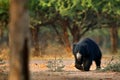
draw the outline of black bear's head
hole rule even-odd
[[[79,48],[77,44],[73,44],[73,51],[72,49],[73,53],[73,54],[78,61],[81,59],[81,54],[79,50]]]

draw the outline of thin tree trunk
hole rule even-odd
[[[67,26],[69,26],[67,21],[64,21],[62,25],[63,33],[63,37],[66,49],[66,50],[69,54],[71,52],[71,48],[69,38],[67,30]]]
[[[28,25],[29,27],[29,22],[28,17],[29,19],[28,13],[28,9],[27,4],[28,6],[28,0],[10,0],[10,16],[9,31],[9,39],[10,55],[10,67],[9,80],[29,80],[29,68],[28,64],[29,60],[29,29]]]
[[[63,27],[64,40],[65,41],[66,49],[68,53],[72,51],[71,50],[69,39],[67,29],[66,27]]]
[[[64,39],[63,41],[62,35],[56,27],[57,26],[53,25],[53,28],[58,36],[59,40],[60,45],[61,44],[64,44]]]
[[[33,28],[32,31],[32,36],[34,48],[34,52],[33,56],[40,56],[39,51],[40,51],[39,46],[39,36],[38,38],[39,31],[39,27],[35,26],[34,30]]]
[[[117,53],[117,51],[118,45],[117,47],[118,43],[118,33],[117,29],[119,28],[115,27],[111,27],[110,30],[111,43],[111,47],[112,53]]]
[[[80,31],[77,25],[74,24],[72,31],[73,39],[73,43],[77,43],[80,39],[81,38],[80,33]]]
[[[0,28],[0,39],[2,39],[3,35],[3,30],[4,29]]]
[[[77,43],[80,39],[81,38],[80,31],[81,29],[74,23],[72,27],[68,26],[68,28],[73,38],[72,44],[73,43]]]

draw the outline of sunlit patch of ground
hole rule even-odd
[[[96,68],[94,61],[90,69],[92,71],[86,72],[78,70],[74,67],[74,60],[73,58],[67,59],[63,59],[63,63],[65,66],[61,72],[52,72],[48,70],[50,69],[46,66],[48,61],[49,61],[49,59],[37,59],[38,58],[34,59],[31,59],[30,61],[30,65],[29,63],[30,68],[31,80],[120,80],[120,73],[116,72],[99,72],[95,70]],[[9,67],[8,61],[5,61],[5,63],[1,63],[0,66],[0,80],[8,80],[7,77],[8,77]],[[103,69],[107,64],[108,64],[111,59],[111,56],[106,56],[102,58],[102,62],[101,64]],[[52,58],[50,58],[51,61]],[[53,59],[54,61],[54,58]]]

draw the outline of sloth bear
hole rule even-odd
[[[101,60],[102,54],[99,47],[98,46],[93,40],[89,38],[86,38],[81,41],[75,44],[73,44],[73,54],[75,58],[75,67],[80,70],[87,71],[89,71],[91,64],[92,66],[92,61],[95,61],[96,65],[96,69],[100,69],[101,68],[100,64],[101,66]]]

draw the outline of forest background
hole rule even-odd
[[[96,42],[100,47],[102,51],[103,54],[114,54],[118,53],[119,55],[120,41],[120,0],[30,0],[29,6],[30,20],[31,40],[31,46],[32,56],[46,56],[51,56],[56,55],[60,56],[71,57],[72,45],[73,44],[86,37],[89,37],[96,41]],[[1,55],[4,51],[3,50],[7,51],[9,42],[8,34],[9,10],[9,1],[7,0],[0,0],[0,49],[0,53]],[[10,51],[8,50],[7,54],[4,54],[5,58],[8,53]]]

